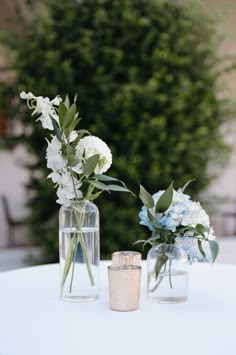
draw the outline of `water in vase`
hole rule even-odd
[[[61,295],[63,300],[78,301],[90,301],[97,299],[99,294],[99,231],[97,228],[89,227],[82,227],[82,233],[75,228],[62,228],[59,233],[60,249],[60,257],[61,279],[62,282],[64,270],[68,271],[62,290]]]
[[[154,273],[150,272],[148,275],[148,298],[150,301],[162,303],[176,303],[183,302],[187,300],[188,275],[187,271],[171,270],[171,274],[167,271],[165,272],[161,272],[156,280]]]

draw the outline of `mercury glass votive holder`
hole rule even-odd
[[[130,265],[123,265],[115,266],[113,265],[108,267],[109,288],[110,304],[110,309],[117,311],[133,311],[139,308],[140,293],[141,267],[142,266]]]
[[[133,265],[140,266],[141,264],[141,253],[134,251],[119,251],[112,253],[112,264],[113,266],[124,265]]]

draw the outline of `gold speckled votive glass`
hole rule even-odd
[[[109,286],[110,306],[111,309],[117,311],[132,311],[138,309],[139,305],[140,293],[141,267],[136,265],[125,265],[115,266],[113,265],[108,267]]]
[[[124,265],[133,265],[140,266],[141,264],[141,253],[134,251],[119,251],[112,253],[112,264],[113,266]]]

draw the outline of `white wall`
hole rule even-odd
[[[25,151],[22,147],[18,147],[11,151],[4,150],[0,150],[0,195],[4,194],[7,198],[9,202],[10,209],[12,217],[19,219],[25,218],[27,214],[27,210],[25,206],[26,197],[25,183],[27,182],[28,174],[27,170],[22,166],[28,157]],[[5,247],[8,243],[8,227],[3,208],[1,200],[0,203],[0,247]],[[20,230],[15,232],[20,234]],[[23,238],[19,234],[18,238]]]

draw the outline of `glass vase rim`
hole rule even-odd
[[[78,200],[70,200],[69,203],[66,203],[62,205],[61,204],[60,211],[63,210],[73,208],[73,206],[74,206],[76,202],[78,204],[76,205],[83,206],[87,206],[85,205],[89,206],[89,205],[94,207],[97,208],[97,206],[93,201],[87,200],[80,200],[76,199]]]
[[[72,199],[74,200],[70,200],[68,204],[69,205],[65,204],[62,206],[69,207],[73,204],[76,203],[81,205],[90,204],[96,205],[92,202],[94,201],[86,200]]]

